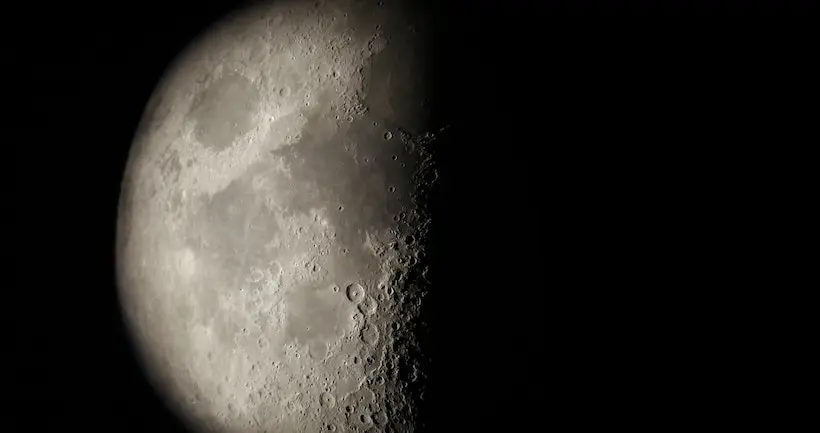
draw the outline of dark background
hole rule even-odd
[[[794,128],[806,119],[803,85],[808,62],[806,3],[787,7],[779,3],[728,2],[721,7],[682,7],[680,2],[614,2],[542,3],[525,8],[515,2],[448,2],[427,2],[437,11],[436,56],[437,115],[451,125],[437,149],[442,177],[432,204],[436,213],[434,337],[428,349],[435,352],[428,416],[433,431],[539,431],[569,415],[579,427],[595,422],[618,426],[651,425],[652,415],[684,411],[690,419],[708,411],[703,405],[665,405],[667,393],[682,395],[698,382],[697,327],[682,328],[673,322],[684,300],[666,295],[694,282],[732,242],[743,242],[728,203],[741,198],[749,186],[728,172],[743,171],[747,155],[766,154],[758,143],[800,139]],[[123,329],[114,286],[113,249],[117,198],[128,147],[150,93],[168,64],[203,29],[235,5],[227,1],[149,0],[105,3],[31,4],[24,13],[7,15],[5,70],[14,77],[7,81],[14,151],[13,200],[6,201],[5,263],[15,283],[2,303],[4,330],[11,330],[1,347],[3,363],[10,362],[2,389],[8,432],[90,431],[183,432],[142,377]],[[697,261],[685,253],[702,241]],[[705,237],[718,224],[725,237]],[[686,358],[688,369],[671,368]]]

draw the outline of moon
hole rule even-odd
[[[294,1],[255,4],[230,15],[199,37],[170,66],[152,94],[136,132],[123,177],[117,223],[117,265],[118,293],[123,315],[147,378],[176,414],[195,432],[411,432],[419,429],[418,404],[424,393],[429,356],[420,352],[415,334],[424,324],[420,315],[429,285],[426,257],[431,219],[424,202],[438,174],[430,148],[439,134],[427,116],[429,34],[423,12],[404,1],[333,0],[308,2]]]

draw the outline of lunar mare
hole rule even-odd
[[[424,18],[400,2],[340,0],[312,2],[281,2],[257,5],[226,18],[181,54],[157,86],[136,133],[123,180],[117,231],[117,271],[122,309],[147,375],[172,407],[195,431],[212,432],[410,432],[418,429],[417,400],[423,390],[425,357],[419,351],[414,334],[427,285],[424,255],[430,220],[424,206],[425,195],[437,174],[428,146],[436,137],[424,115]]]

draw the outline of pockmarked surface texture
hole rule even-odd
[[[410,432],[418,429],[417,403],[423,397],[427,357],[418,350],[417,335],[427,282],[425,251],[430,221],[424,198],[436,178],[435,162],[428,150],[436,135],[425,117],[425,22],[421,13],[398,2],[335,0],[312,2],[291,1],[257,5],[226,18],[189,47],[168,70],[151,97],[135,137],[123,179],[117,233],[117,272],[121,305],[144,368],[151,381],[178,414],[197,432]]]

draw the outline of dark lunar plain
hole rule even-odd
[[[757,152],[751,142],[783,141],[805,117],[788,99],[800,98],[808,20],[800,7],[734,2],[720,9],[691,7],[582,2],[570,7],[554,2],[524,7],[517,2],[426,1],[418,3],[436,14],[433,117],[449,126],[433,149],[442,175],[431,202],[433,221],[431,324],[434,336],[423,346],[434,353],[429,395],[422,410],[430,432],[516,432],[559,430],[568,420],[576,431],[595,425],[630,428],[699,425],[698,420],[731,411],[708,403],[740,389],[704,379],[725,367],[718,320],[712,322],[700,295],[705,276],[730,245],[743,241],[728,203],[739,198],[738,176],[723,175],[742,155]],[[223,1],[129,1],[108,3],[36,4],[37,9],[13,17],[2,62],[23,80],[8,80],[4,92],[23,102],[6,105],[22,118],[9,122],[15,138],[3,144],[14,149],[14,170],[3,156],[4,176],[13,174],[14,200],[4,199],[3,255],[14,287],[4,287],[2,365],[3,432],[118,432],[173,433],[185,431],[142,377],[123,326],[114,285],[114,236],[118,194],[129,145],[145,104],[162,72],[187,43],[236,4]],[[684,396],[698,391],[697,403]]]

